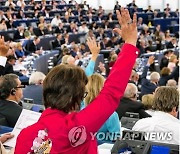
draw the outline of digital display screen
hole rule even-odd
[[[162,146],[152,145],[150,154],[170,154],[170,148],[165,146]]]

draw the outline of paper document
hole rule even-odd
[[[4,145],[12,147],[15,147],[16,143],[16,141],[17,137],[22,129],[27,127],[28,126],[29,126],[37,122],[41,115],[41,113],[36,112],[24,109],[23,109],[14,128],[12,132],[13,135],[14,133],[14,137],[11,139],[10,139],[3,144]]]
[[[111,154],[111,150],[113,146],[113,144],[105,143],[98,146],[98,154]]]

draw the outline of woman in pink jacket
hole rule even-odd
[[[125,42],[115,64],[114,65],[100,93],[89,106],[79,112],[80,104],[81,100],[83,100],[85,92],[85,86],[88,81],[86,76],[83,70],[77,66],[65,65],[60,65],[53,68],[46,77],[43,83],[43,95],[46,109],[42,114],[38,122],[22,130],[17,139],[15,150],[15,154],[40,153],[48,153],[57,154],[61,153],[74,154],[97,154],[97,143],[95,137],[94,139],[95,134],[112,113],[115,111],[119,104],[120,97],[122,97],[131,73],[136,58],[139,52],[136,46],[137,37],[136,14],[131,21],[128,10],[121,8],[121,15],[119,11],[117,14],[118,20],[121,26],[121,29],[115,29],[116,32],[121,35]],[[91,51],[92,52],[98,54],[100,50],[100,45],[96,43],[96,39],[88,39],[87,43]]]

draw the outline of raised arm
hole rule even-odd
[[[94,42],[95,46],[91,46],[90,50],[92,54],[91,60],[89,61],[88,65],[85,70],[86,75],[89,76],[93,74],[96,60],[100,51],[100,44],[99,42],[96,46],[96,41],[94,37],[92,40]]]
[[[113,67],[106,81],[102,90],[98,96],[97,96],[89,106],[77,113],[76,118],[78,122],[77,125],[82,125],[86,128],[88,132],[96,132],[113,112],[115,111],[119,104],[120,100],[121,96],[122,97],[127,84],[134,64],[139,52],[137,48],[135,47],[137,39],[136,15],[134,14],[133,18],[133,22],[131,22],[130,16],[128,10],[126,10],[122,8],[121,11],[121,15],[119,11],[117,11],[117,17],[119,22],[121,26],[121,29],[115,29],[116,32],[121,35],[125,42],[124,46],[123,46],[121,51],[116,62]],[[88,45],[91,51],[92,50],[96,50],[97,53],[99,49],[96,44],[93,39],[88,39]]]
[[[148,59],[148,61],[146,65],[143,70],[143,72],[141,76],[142,82],[145,80],[148,80],[146,78],[148,70],[150,65],[154,63],[154,56],[150,56]]]
[[[6,56],[8,51],[8,47],[5,43],[4,38],[3,36],[0,36],[0,75],[4,75],[4,68],[6,64],[7,59]]]

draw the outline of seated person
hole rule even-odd
[[[170,79],[169,81],[168,79],[166,86],[171,86],[177,88],[177,84],[176,80],[172,79]]]
[[[24,37],[24,27],[23,26],[19,26],[18,28],[17,26],[17,30],[14,35],[14,40],[23,39]]]
[[[162,58],[160,62],[160,70],[164,69],[163,68],[168,66],[170,56],[172,55],[173,51],[171,50],[166,51],[164,52],[164,56]]]
[[[6,118],[8,125],[8,127],[14,127],[21,113],[22,109],[22,107],[18,104],[20,101],[23,95],[22,90],[23,86],[22,86],[20,81],[17,75],[13,74],[6,74],[8,75],[1,76],[0,79],[0,114],[4,116]]]
[[[87,95],[84,100],[85,102],[85,106],[88,106],[95,98],[98,95],[102,88],[104,84],[105,78],[99,74],[97,73],[94,74],[88,77],[88,84],[86,85]],[[113,135],[116,134],[120,135],[120,123],[118,115],[115,111],[106,121],[103,125],[99,130],[98,132],[100,133],[102,132],[106,134],[108,133],[112,133],[111,137],[110,138],[105,141],[107,141],[111,140],[112,141],[116,140]],[[97,138],[97,140],[101,140],[99,139]]]
[[[17,43],[15,53],[18,59],[19,58],[25,58],[25,54],[22,47],[22,45],[19,41],[19,43]]]
[[[24,89],[23,90],[23,98],[28,98],[33,99],[35,104],[38,104],[43,105],[43,99],[42,101],[43,92],[42,88],[43,80],[44,80],[46,76],[43,73],[39,72],[35,72],[33,73],[32,73],[29,79],[29,85]]]
[[[177,56],[173,54],[173,55],[170,56],[169,62],[167,67],[170,69],[170,73],[171,71],[172,73],[175,68],[178,61]]]
[[[53,49],[59,47],[61,47],[62,34],[58,33],[55,40],[52,42]]]
[[[10,55],[10,56],[7,57],[7,62],[5,66],[5,74],[11,74],[9,73],[15,74],[19,76],[23,76],[23,74],[19,72],[15,71],[14,70],[13,66],[14,66],[16,62],[16,58],[15,57]]]
[[[129,82],[130,83],[132,83],[136,85],[137,86],[138,86],[139,78],[139,74],[134,70],[133,69],[130,77]]]
[[[177,113],[179,106],[179,92],[173,87],[167,87],[163,86],[156,89],[154,96],[154,107],[156,111],[152,117],[142,119],[136,122],[136,123],[133,128],[134,131],[151,132],[165,132],[163,133],[171,132],[172,134],[172,138],[171,140],[161,139],[155,138],[157,139],[152,141],[154,141],[173,144],[180,144],[179,133],[180,123],[178,119],[177,118]]]
[[[34,37],[33,41],[29,41],[26,45],[25,49],[26,47],[26,49],[29,53],[42,54],[42,50],[38,47],[38,45],[40,42],[41,41],[39,37]]]
[[[146,76],[147,78],[147,73],[150,66],[150,65],[154,63],[154,57],[152,56],[150,56],[148,60],[147,64],[144,68],[143,73],[141,76],[141,96],[145,95],[146,94],[152,94],[154,92],[158,85],[158,82],[160,78],[160,76],[158,72],[152,72],[150,75],[150,80],[147,79]]]
[[[142,98],[142,102],[144,105],[144,106],[146,113],[147,113],[152,116],[153,116],[154,112],[153,105],[154,101],[153,103],[154,95],[152,94],[146,94],[148,95],[144,95]]]
[[[177,72],[179,75],[178,70],[179,72],[179,67],[175,67],[174,71],[171,73],[170,74],[170,69],[168,67],[164,67],[161,71],[160,74],[161,72],[161,76],[159,81],[159,85],[161,86],[165,86],[167,82],[169,79],[173,79],[175,76]]]
[[[128,84],[125,90],[123,98],[119,101],[121,102],[119,105],[116,111],[118,114],[120,120],[123,116],[125,116],[126,111],[127,112],[130,112],[139,113],[140,118],[142,118],[149,117],[150,115],[146,113],[144,107],[142,103],[137,101],[137,94],[138,90],[136,85],[132,83],[128,83]]]
[[[58,65],[51,70],[46,77],[43,83],[43,96],[46,109],[42,114],[38,122],[22,130],[17,139],[15,150],[15,153],[32,153],[37,152],[44,153],[76,153],[97,154],[97,141],[92,139],[91,133],[95,134],[118,106],[119,102],[117,101],[122,97],[132,69],[139,52],[137,48],[135,47],[137,40],[136,13],[133,17],[133,22],[127,25],[127,19],[129,22],[130,18],[127,10],[122,8],[121,12],[123,16],[117,11],[117,17],[122,28],[122,32],[119,28],[115,29],[118,34],[122,34],[125,43],[121,50],[117,60],[110,73],[99,95],[87,107],[80,111],[80,104],[83,99],[85,91],[85,87],[88,81],[84,71],[80,67],[72,65]],[[100,50],[99,44],[98,47],[95,39],[88,39],[87,43],[91,51],[98,54]],[[40,140],[37,147],[37,139],[41,139]]]

